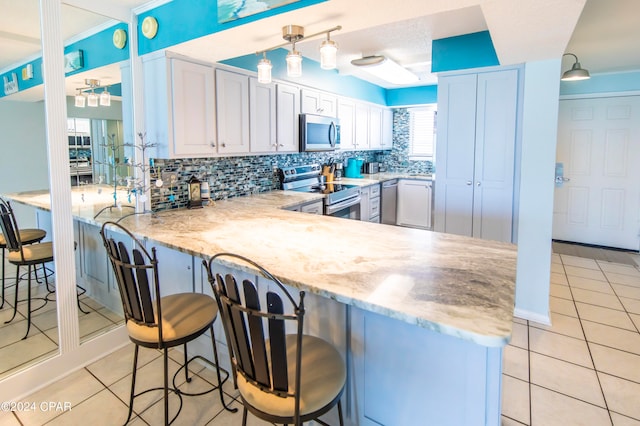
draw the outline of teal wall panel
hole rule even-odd
[[[416,105],[420,105],[433,103],[437,103],[437,85],[431,85],[429,86],[423,86],[410,88],[390,89],[386,90],[386,105],[390,107],[394,107]]]
[[[498,65],[500,64],[492,42],[491,37],[488,31],[474,33],[441,39],[433,40],[432,45],[432,72],[438,72],[458,70]]]

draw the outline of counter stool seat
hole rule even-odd
[[[27,245],[39,242],[46,237],[46,231],[41,229],[33,228],[28,228],[26,229],[22,229],[18,231],[19,238],[22,245]],[[2,300],[0,304],[0,308],[4,307],[5,297],[5,265],[4,261],[5,257],[5,249],[7,248],[7,244],[5,239],[4,234],[0,234],[0,247],[2,254]]]
[[[53,242],[46,242],[25,246],[24,245],[21,252],[9,252],[8,259],[10,263],[20,266],[40,264],[53,261]]]

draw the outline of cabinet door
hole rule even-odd
[[[382,115],[382,128],[381,149],[391,149],[393,144],[393,111],[389,109],[384,109]]]
[[[337,104],[337,100],[336,96],[326,93],[310,89],[301,89],[301,112],[306,113],[322,115],[332,117],[336,117]]]
[[[257,79],[252,77],[249,81],[250,83],[249,103],[250,107],[250,151],[254,153],[257,152],[271,152],[275,151],[277,146],[276,139],[276,93],[275,84],[266,84],[258,83]]]
[[[478,74],[476,133],[473,207],[473,237],[510,242],[512,237],[513,200],[517,97],[517,69]]]
[[[370,221],[370,191],[369,187],[361,188],[360,216],[361,221]]]
[[[365,149],[369,149],[369,105],[357,103],[355,110],[355,145],[356,149],[360,150]]]
[[[191,292],[195,291],[193,267],[194,260],[193,256],[167,247],[155,244],[158,262],[158,268],[161,296],[185,292]],[[146,248],[150,251],[150,246]]]
[[[249,80],[247,76],[229,72],[222,70],[216,70],[216,89],[218,136],[217,150],[219,154],[249,153]]]
[[[383,109],[378,107],[370,106],[369,109],[369,133],[368,131],[369,139],[369,149],[382,149],[382,128],[383,116],[382,118]]]
[[[277,147],[279,152],[299,152],[299,127],[300,101],[300,91],[298,87],[284,84],[277,84],[277,99],[276,103],[277,117]]]
[[[356,148],[355,143],[355,102],[348,99],[340,99],[338,102],[337,114],[340,121],[340,150],[352,150]]]
[[[438,168],[435,193],[435,214],[434,229],[438,231],[468,236],[472,236],[473,191],[476,105],[476,75],[469,75],[442,77],[438,82],[438,119],[435,162]]]
[[[215,132],[214,80],[213,69],[208,66],[175,59],[171,59],[172,84],[173,138],[172,144],[174,156],[209,156],[215,153]]]
[[[323,214],[323,205],[322,201],[317,201],[311,203],[305,204],[300,207],[300,211],[306,213],[321,215]]]
[[[398,186],[398,198],[397,223],[398,225],[415,227],[427,229],[431,228],[431,201],[432,193],[431,188],[432,184],[430,181],[410,180],[400,180]]]

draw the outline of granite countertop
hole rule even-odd
[[[282,208],[322,198],[316,194],[297,193],[292,191],[274,191],[265,193],[215,202],[208,207],[193,210],[183,209],[127,217],[120,222],[137,235],[153,242],[197,256],[208,258],[218,252],[235,252],[257,261],[286,284],[363,309],[486,346],[503,346],[509,341],[512,327],[516,269],[516,247],[510,244],[414,229],[287,211]],[[17,201],[42,208],[28,193],[7,195]],[[79,220],[94,223],[109,219],[102,215],[96,219],[84,212],[77,214],[74,206],[74,216]]]
[[[426,180],[431,181],[435,179],[435,175],[428,174],[402,173],[398,172],[380,172],[382,173],[370,174],[363,174],[361,178],[342,178],[339,183],[363,186],[368,186],[377,184],[386,181],[396,179]]]

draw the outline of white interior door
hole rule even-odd
[[[564,177],[570,180],[557,185],[555,192],[553,235],[554,239],[635,250],[640,248],[640,96],[568,100],[561,100],[559,111],[559,129],[556,161],[563,164]]]

